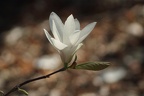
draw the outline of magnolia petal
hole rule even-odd
[[[73,60],[75,56],[75,54],[77,51],[83,44],[82,43],[80,44],[79,45],[74,47],[71,49],[68,48],[68,47],[60,51],[59,51],[61,58],[64,63],[70,63],[72,60],[73,62]]]
[[[56,39],[60,41],[62,41],[62,39],[56,27],[54,20],[53,20],[52,24],[53,23],[52,29],[54,30],[52,32],[55,38]]]
[[[75,24],[74,20],[73,15],[70,15],[65,22],[63,36],[63,43],[68,44],[66,45],[71,45],[71,43],[69,37],[75,30]]]
[[[81,43],[79,44],[77,44],[79,45],[74,48],[76,49],[74,49],[72,54],[75,54],[76,53],[78,49],[80,49],[83,44]]]
[[[64,27],[64,26],[61,20],[57,14],[53,12],[50,14],[49,21],[50,27],[53,32],[53,19],[55,23],[55,24],[61,38],[63,37]]]
[[[73,34],[71,34],[69,38],[72,45],[74,45],[77,41],[79,38],[81,30],[80,32],[80,30],[76,30]]]
[[[77,47],[75,51],[75,52],[79,49],[80,49],[83,44],[81,42]]]
[[[81,37],[76,43],[75,45],[77,45],[83,41],[87,36],[86,34],[85,36]]]
[[[59,50],[61,58],[64,63],[69,63],[69,60],[71,53],[69,50],[70,50],[68,47],[64,49],[60,51]]]
[[[70,15],[65,22],[64,28],[67,35],[69,35],[73,32],[75,31],[75,23],[73,15]],[[64,33],[64,35],[65,35],[65,34]]]
[[[61,59],[63,63],[67,63],[65,61],[65,57],[62,51],[58,51],[60,55]]]
[[[82,31],[80,35],[80,37],[83,37],[85,35],[89,35],[89,34],[94,28],[96,24],[96,22],[94,22],[89,24],[80,31]]]
[[[89,24],[87,26],[81,30],[80,37],[77,43],[76,44],[76,45],[82,42],[90,33],[94,28],[96,24],[96,22],[94,22]]]
[[[60,41],[53,38],[51,38],[53,44],[56,49],[61,50],[65,49],[67,46],[67,45],[61,42]]]
[[[73,54],[69,51],[66,52],[64,49],[62,52],[61,50],[61,55],[60,53],[62,61],[65,63],[71,63],[71,61],[74,61],[74,54]]]
[[[51,37],[51,36],[44,28],[44,31],[46,35],[46,36],[49,41],[55,48],[59,50],[59,48],[56,48],[58,47],[54,45],[56,44],[53,39],[55,38]],[[58,44],[57,43],[57,45],[58,45]]]
[[[50,34],[49,35],[49,31],[48,33],[46,29],[43,29],[47,38],[52,45],[52,42],[51,38],[52,38]]]
[[[72,49],[71,56],[74,56],[78,49],[80,49],[83,44],[81,43],[77,46],[76,46]]]
[[[75,59],[76,59],[76,55],[74,54],[71,58],[69,62],[69,66],[74,63]]]
[[[75,28],[76,26],[75,30],[80,30],[80,24],[78,20],[79,19],[75,19]]]

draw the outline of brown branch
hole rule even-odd
[[[55,74],[66,70],[66,68],[64,67],[60,69],[49,74],[44,76],[42,76],[32,79],[25,81],[19,84],[14,87],[9,91],[5,94],[2,96],[7,96],[13,92],[17,91],[21,86],[22,88],[22,86],[35,81],[47,78],[51,77],[50,76]]]

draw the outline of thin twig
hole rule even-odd
[[[65,71],[67,69],[64,67],[60,69],[49,74],[44,76],[42,76],[28,80],[21,83],[12,88],[12,89],[2,96],[8,96],[9,94],[18,90],[18,88],[22,87],[22,86],[32,82],[35,81],[46,78],[50,77],[52,75],[62,71]]]

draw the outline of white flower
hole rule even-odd
[[[82,46],[82,43],[81,43],[89,34],[93,29],[95,27],[96,23],[96,22],[91,23],[86,26],[86,27],[81,30],[80,29],[80,24],[78,20],[76,19],[74,19],[73,15],[70,15],[67,19],[64,24],[62,22],[58,15],[56,13],[52,12],[50,15],[49,19],[50,27],[50,28],[52,32],[54,37],[52,37],[44,28],[44,31],[49,41],[60,54],[62,60],[64,64],[68,64],[74,60],[75,58],[75,54],[78,49]]]

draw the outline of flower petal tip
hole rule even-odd
[[[98,23],[97,22],[93,22],[94,26]]]
[[[55,12],[51,12],[50,16],[54,16],[57,15]]]
[[[51,14],[50,15],[56,14],[54,13],[56,12],[51,12]]]
[[[46,33],[44,34],[46,34],[49,32],[45,29],[42,30]]]
[[[46,29],[42,29],[45,31],[46,31]]]
[[[69,15],[73,17],[73,14]]]

